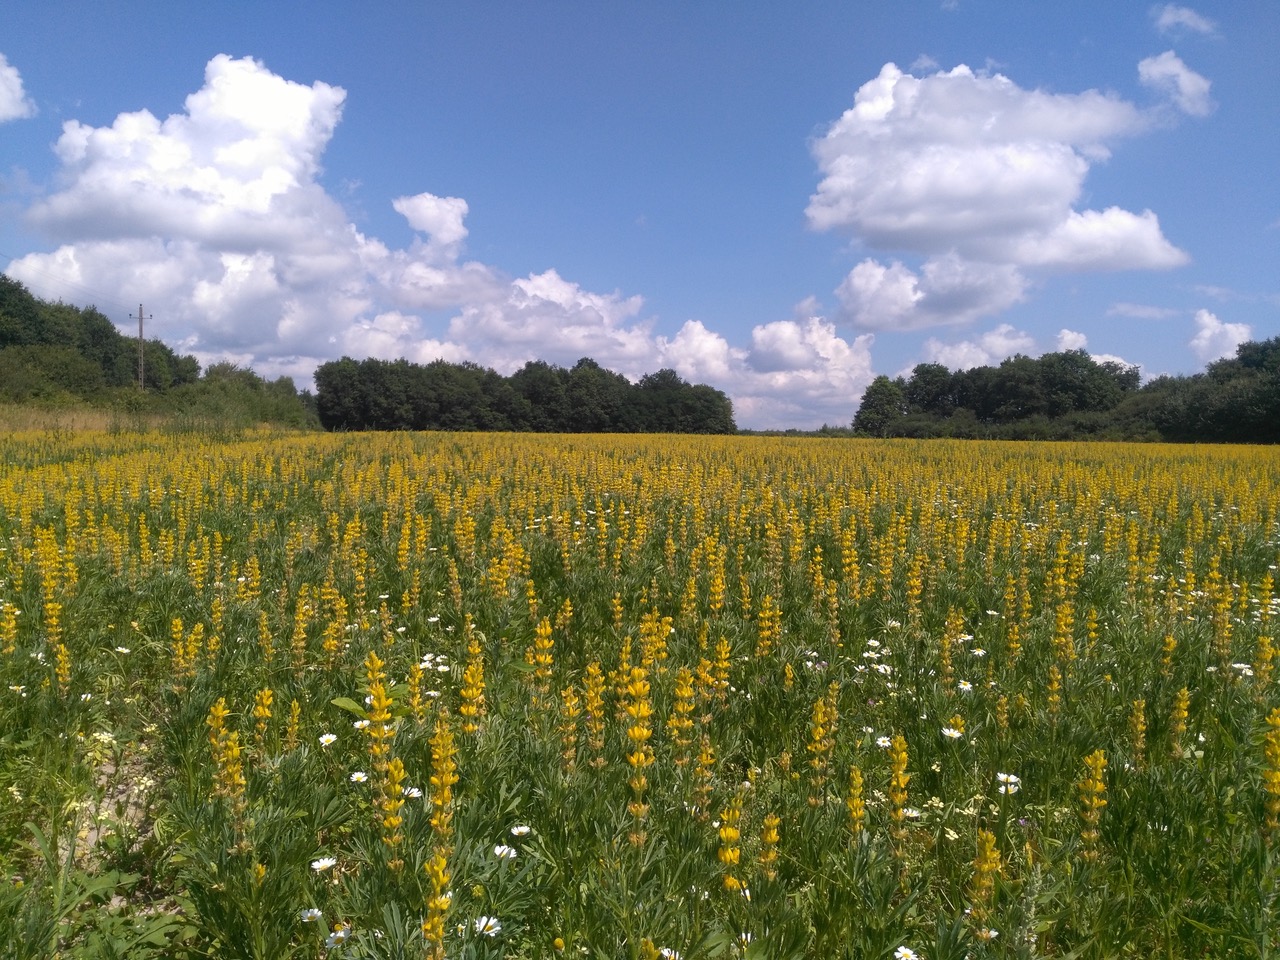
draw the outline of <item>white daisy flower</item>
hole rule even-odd
[[[476,933],[482,935],[492,937],[496,936],[501,930],[501,923],[496,917],[488,916],[480,916],[473,922],[473,926]]]

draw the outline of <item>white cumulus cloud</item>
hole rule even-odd
[[[1069,270],[1162,269],[1186,263],[1187,256],[1164,237],[1153,211],[1076,209],[1090,165],[1108,158],[1111,143],[1149,129],[1153,118],[1118,96],[1093,90],[1068,95],[1024,89],[1003,75],[977,73],[964,66],[918,78],[890,63],[856,92],[854,104],[811,147],[822,176],[805,212],[813,229],[847,231],[867,248],[911,254],[924,260],[918,271],[898,261],[863,260],[846,279],[837,293],[850,319],[861,326],[898,329],[968,321],[999,312],[1024,298],[1027,269]]]
[[[1112,363],[1123,368],[1137,368],[1141,376],[1144,375],[1144,365],[1140,363],[1133,363],[1118,355],[1101,353],[1091,353],[1091,358],[1097,363],[1101,364]]]
[[[951,253],[926,261],[919,275],[896,260],[887,265],[869,258],[858,264],[835,291],[845,313],[859,326],[874,329],[913,329],[955,323],[963,323],[1001,311],[1023,299],[1027,280],[1014,266],[967,261]]]
[[[648,323],[636,322],[643,305],[642,297],[592,293],[561,277],[554,269],[510,282],[503,298],[463,304],[461,312],[449,322],[448,339],[465,344],[484,364],[509,373],[531,358],[566,365],[588,356],[605,366],[633,376],[650,371],[655,348]]]
[[[1035,350],[1035,340],[1028,333],[1016,329],[1008,324],[1002,324],[974,339],[945,343],[935,338],[930,338],[923,344],[924,361],[940,363],[952,370],[962,370],[997,364],[1002,360],[1017,354],[1029,354]]]
[[[419,236],[405,249],[395,249],[358,231],[342,208],[317,182],[322,156],[340,120],[346,91],[323,83],[299,84],[275,75],[260,61],[218,55],[207,64],[203,87],[186,99],[184,111],[161,120],[145,110],[120,114],[109,127],[67,121],[56,147],[63,187],[28,210],[29,221],[64,242],[55,252],[16,259],[7,271],[45,294],[75,300],[75,287],[116,292],[119,301],[143,300],[156,317],[155,331],[204,359],[233,357],[263,369],[300,371],[305,379],[316,364],[344,352],[385,357],[468,359],[509,369],[535,357],[570,364],[586,354],[636,374],[651,371],[659,346],[638,319],[641,298],[586,292],[551,270],[519,280],[462,256],[467,202],[423,192],[390,201]],[[62,290],[48,276],[66,280]]]
[[[36,109],[34,102],[26,95],[19,70],[10,64],[4,54],[0,53],[0,123],[11,120],[31,117],[35,115]]]
[[[423,364],[439,359],[457,363],[473,359],[464,345],[426,336],[420,317],[392,310],[355,323],[344,332],[341,339],[342,354],[360,357],[374,357],[387,360],[404,359]]]
[[[1152,13],[1156,28],[1161,34],[1182,30],[1208,36],[1215,35],[1217,28],[1214,22],[1188,7],[1170,3],[1152,8]]]
[[[1144,59],[1138,65],[1140,81],[1146,86],[1166,96],[1184,113],[1194,116],[1206,116],[1215,108],[1210,96],[1210,81],[1189,68],[1173,51],[1167,51],[1162,54]]]
[[[120,302],[142,299],[156,318],[152,330],[204,361],[230,359],[271,375],[289,374],[306,381],[316,364],[340,355],[477,362],[509,373],[532,358],[569,366],[585,355],[634,378],[667,365],[694,382],[709,382],[729,393],[745,426],[805,426],[848,421],[870,376],[869,336],[846,344],[827,322],[815,318],[758,326],[749,348],[732,346],[724,337],[692,319],[670,338],[655,334],[640,297],[588,291],[551,269],[519,279],[465,256],[467,201],[423,192],[390,200],[418,236],[401,250],[358,231],[341,207],[317,182],[321,158],[341,118],[346,92],[323,83],[297,84],[276,75],[258,61],[219,55],[207,64],[204,87],[187,98],[184,111],[161,120],[144,110],[120,114],[109,127],[68,121],[56,146],[63,187],[29,209],[29,220],[63,242],[55,251],[14,260],[7,272],[47,295],[76,301],[78,288],[112,291]]]
[[[1080,332],[1064,328],[1060,330],[1056,338],[1055,347],[1058,352],[1084,349],[1087,345],[1087,336]]]
[[[1055,350],[1059,352],[1075,350],[1086,350],[1088,343],[1087,336],[1083,333],[1064,328],[1060,330],[1055,339]],[[1141,364],[1133,364],[1116,354],[1097,353],[1089,351],[1090,358],[1099,364],[1114,363],[1125,368],[1137,366],[1141,370]]]
[[[102,291],[121,303],[143,302],[154,319],[148,331],[206,363],[221,359],[252,366],[266,376],[290,375],[306,383],[317,364],[342,355],[476,362],[508,374],[532,358],[569,366],[585,356],[632,378],[669,366],[691,382],[707,382],[731,395],[739,424],[750,427],[804,427],[849,422],[871,377],[870,334],[847,341],[807,303],[796,318],[756,326],[747,344],[736,344],[692,318],[670,336],[657,333],[640,296],[587,290],[552,268],[520,278],[465,256],[467,201],[425,191],[388,200],[417,235],[401,249],[364,234],[318,181],[323,155],[341,120],[346,91],[324,83],[300,84],[278,76],[257,60],[219,55],[208,62],[202,87],[186,99],[183,111],[161,119],[145,109],[122,113],[100,128],[71,119],[54,147],[61,164],[56,187],[27,210],[28,220],[60,243],[55,250],[15,259],[6,271],[42,296],[79,302],[82,288]],[[987,297],[983,271],[941,263],[922,272],[920,310],[937,309],[944,300]]]
[[[323,242],[310,231],[320,226],[326,232],[344,227],[341,211],[314,182],[321,156],[339,120],[345,91],[319,82],[309,87],[278,78],[256,61],[218,55],[207,65],[204,88],[186,99],[186,111],[161,121],[145,110],[121,114],[110,127],[95,128],[74,120],[66,122],[55,148],[69,186],[31,208],[30,220],[55,236],[75,237],[166,236],[224,248],[296,247],[308,239]]]
[[[1109,270],[1170,268],[1189,262],[1187,255],[1167,241],[1162,234],[1155,214],[1148,210],[1138,215],[1116,207],[1103,210],[1072,211],[1065,220],[1046,235],[1031,240],[1020,253],[1019,260],[1024,265],[1069,266],[1077,270]]]
[[[449,197],[440,197],[425,192],[417,195],[397,198],[392,203],[393,208],[404,216],[414,230],[429,235],[432,241],[446,246],[460,243],[469,234],[463,222],[468,212],[468,205],[464,199]]]
[[[1208,310],[1201,309],[1196,312],[1194,319],[1196,333],[1188,343],[1194,354],[1204,363],[1234,355],[1238,346],[1251,338],[1252,330],[1248,324],[1224,322]]]
[[[864,391],[874,377],[870,349],[875,337],[866,333],[849,342],[839,336],[834,325],[824,318],[812,316],[803,319],[785,320],[757,326],[752,331],[750,348],[745,354],[743,367],[735,378],[734,403],[746,419],[762,427],[817,426],[823,423],[849,424]]]

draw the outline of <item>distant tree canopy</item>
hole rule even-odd
[[[853,422],[853,427],[858,433],[880,437],[889,436],[892,429],[902,419],[908,408],[903,384],[884,375],[875,378],[865,392]]]
[[[109,319],[92,306],[83,308],[36,299],[21,283],[0,273],[0,402],[39,404],[77,402],[142,412],[167,413],[237,424],[267,422],[304,427],[317,425],[311,394],[299,393],[290,377],[267,381],[252,371],[224,363],[211,365],[202,378],[200,365],[194,356],[177,354],[159,339],[143,342],[144,393],[137,390],[138,341],[119,332]]]
[[[865,392],[853,423],[854,432],[867,436],[928,437],[977,437],[1015,439],[1064,439],[1083,438],[1260,443],[1280,443],[1280,339],[1240,344],[1236,357],[1212,362],[1204,373],[1177,377],[1163,376],[1141,386],[1139,369],[1112,362],[1098,362],[1083,350],[1048,353],[1036,359],[1018,354],[997,365],[953,372],[939,363],[918,364],[907,378],[877,377]]]
[[[109,389],[137,385],[137,340],[123,336],[107,318],[94,307],[81,308],[61,303],[48,303],[33,296],[21,283],[0,273],[0,400],[15,402],[53,398],[60,394],[82,399],[92,398]],[[144,341],[144,380],[148,390],[164,391],[199,379],[200,366],[193,356],[180,356],[159,340]]]
[[[422,365],[403,360],[353,359],[346,357],[320,365],[315,374],[317,408],[322,425],[329,430],[501,430],[551,432],[642,432],[735,433],[732,403],[724,393],[706,385],[689,385],[670,369],[647,375],[636,384],[584,357],[570,369],[532,360],[507,378],[471,362],[456,364],[441,360]]]
[[[290,377],[267,381],[251,370],[226,363],[213,364],[203,373],[194,356],[179,355],[158,339],[143,342],[145,391],[136,390],[138,341],[123,334],[97,308],[46,302],[35,297],[19,282],[0,273],[0,403],[84,403],[235,425],[263,422],[351,430],[511,430],[515,431],[735,433],[732,404],[723,391],[684,382],[673,370],[660,370],[635,384],[589,359],[580,360],[571,370],[533,360],[507,378],[478,364],[341,359],[321,365],[315,373],[317,396],[298,391]]]

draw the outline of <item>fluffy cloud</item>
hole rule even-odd
[[[69,186],[32,208],[29,219],[54,237],[163,236],[225,249],[297,248],[310,238],[314,244],[326,240],[309,231],[320,226],[325,234],[346,225],[341,211],[314,181],[321,155],[339,121],[345,91],[319,82],[309,87],[281,79],[256,62],[219,55],[207,64],[204,88],[186,99],[186,112],[160,121],[147,110],[121,114],[110,127],[94,128],[74,120],[66,122],[55,148]]]
[[[551,269],[518,279],[465,256],[467,201],[424,192],[389,201],[417,235],[404,249],[363,234],[317,180],[322,156],[341,119],[346,92],[324,83],[299,84],[275,75],[260,62],[219,55],[208,63],[202,88],[187,98],[184,111],[161,120],[145,110],[120,114],[109,127],[67,121],[55,149],[61,164],[59,188],[30,207],[27,218],[62,243],[55,251],[16,259],[6,271],[44,295],[77,301],[79,289],[110,291],[117,302],[144,302],[155,334],[206,362],[228,359],[270,376],[289,375],[306,382],[317,364],[341,355],[476,362],[509,373],[532,358],[569,366],[585,355],[633,378],[666,366],[695,382],[710,382],[734,398],[739,424],[757,427],[790,427],[849,421],[871,376],[870,335],[846,343],[830,322],[811,316],[756,327],[749,346],[737,346],[693,319],[671,337],[656,334],[641,297],[589,291]],[[958,284],[926,277],[923,285],[932,297],[953,293]]]
[[[964,65],[920,79],[905,73],[891,63],[856,93],[855,104],[812,147],[824,176],[807,209],[810,222],[817,229],[846,228],[875,247],[983,252],[994,242],[1003,246],[1009,234],[1045,232],[1065,219],[1089,168],[1083,152],[1103,156],[1105,141],[1140,130],[1143,120],[1135,107],[1115,97],[1092,91],[1074,96],[1023,90],[1002,75],[979,76]]]
[[[1063,328],[1059,332],[1055,341],[1055,351],[1083,350],[1087,348],[1087,336],[1083,333]],[[1141,370],[1141,364],[1133,364],[1118,355],[1090,352],[1091,359],[1100,364],[1114,363],[1126,368],[1136,366]]]
[[[1127,270],[1169,268],[1187,263],[1188,257],[1163,237],[1155,214],[1148,210],[1138,215],[1114,206],[1102,211],[1070,212],[1066,219],[1046,235],[1030,240],[1022,237],[1017,257],[1021,264],[1052,267],[1068,264],[1079,270]]]
[[[642,297],[592,293],[550,271],[511,281],[501,299],[463,304],[462,311],[449,322],[448,339],[465,344],[486,364],[510,372],[534,357],[552,363],[569,364],[587,355],[604,366],[632,375],[650,371],[655,345],[647,324],[636,321],[642,307]]]
[[[0,53],[0,122],[34,116],[36,112],[35,104],[29,99],[25,93],[21,76],[17,68],[10,64],[4,54]]]
[[[1002,324],[977,337],[948,343],[934,338],[928,339],[923,346],[922,362],[939,363],[953,370],[965,370],[983,366],[994,366],[1014,355],[1038,356],[1041,352],[1032,336],[1007,324]],[[1062,328],[1054,339],[1053,351],[1087,350],[1088,338],[1084,333]],[[1124,367],[1136,366],[1118,355],[1089,352],[1090,357],[1098,363],[1114,362]],[[901,376],[910,376],[913,364],[901,371]]]
[[[1059,331],[1055,343],[1055,348],[1058,352],[1084,349],[1087,345],[1087,336],[1083,333],[1063,328]]]
[[[858,263],[835,292],[846,314],[859,326],[875,329],[914,329],[951,323],[963,323],[1001,311],[1023,299],[1026,280],[1014,266],[977,263],[949,254],[926,261],[919,276],[896,260],[887,266],[871,258]]]
[[[308,376],[315,364],[343,353],[389,357],[467,359],[508,368],[535,357],[572,362],[584,355],[646,369],[658,350],[644,325],[635,323],[641,299],[589,293],[550,272],[513,281],[492,266],[464,259],[466,200],[424,192],[390,201],[418,236],[406,249],[394,249],[356,229],[341,206],[317,182],[321,158],[341,118],[345,91],[320,82],[307,86],[278,77],[258,61],[218,55],[207,64],[203,88],[187,98],[184,111],[161,120],[144,110],[120,115],[105,128],[68,121],[56,146],[64,186],[28,210],[29,221],[65,243],[51,254],[32,254],[12,263],[8,272],[49,294],[75,299],[76,286],[118,292],[118,301],[143,300],[156,316],[156,332],[203,358],[236,357],[262,369],[287,369]],[[454,314],[446,330],[433,330],[429,314]],[[49,275],[75,284],[60,291]]]
[[[1214,22],[1204,17],[1188,7],[1168,3],[1154,8],[1152,12],[1157,30],[1162,34],[1182,30],[1209,36],[1216,34],[1216,26]]]
[[[442,246],[454,246],[464,240],[468,232],[463,222],[468,212],[468,206],[465,200],[451,197],[443,198],[425,192],[414,196],[396,198],[392,204],[393,208],[404,216],[414,230],[429,235],[432,242]]]
[[[429,234],[426,242],[415,240],[407,250],[391,250],[379,241],[361,238],[360,259],[374,289],[398,309],[432,311],[447,310],[465,304],[488,303],[500,300],[506,293],[508,281],[495,269],[477,261],[460,261],[461,239],[441,243],[440,234]],[[447,222],[436,224],[445,236],[465,236],[466,228],[459,222],[455,228]]]
[[[1017,330],[1008,324],[1002,324],[975,339],[949,343],[930,338],[924,344],[924,361],[940,363],[955,371],[996,364],[1002,360],[1016,354],[1029,354],[1035,350],[1035,341],[1027,332]]]
[[[731,384],[739,381],[746,351],[731,347],[724,337],[710,330],[698,320],[688,320],[673,338],[658,337],[658,350],[663,366],[673,368],[684,378],[697,382],[708,381],[720,384]]]
[[[1237,347],[1251,338],[1252,330],[1248,324],[1223,322],[1215,315],[1207,310],[1202,309],[1197,311],[1194,320],[1196,331],[1188,346],[1203,363],[1234,355]]]
[[[1144,365],[1141,363],[1133,363],[1120,356],[1112,354],[1096,353],[1089,354],[1093,360],[1100,364],[1113,363],[1123,368],[1137,368],[1141,376],[1145,376],[1144,372]]]
[[[762,427],[817,426],[821,423],[843,424],[850,422],[863,392],[873,378],[870,348],[875,338],[867,333],[848,343],[837,334],[834,324],[818,316],[799,320],[785,320],[754,327],[750,347],[744,358],[744,366],[735,378],[734,403],[745,419]]]
[[[464,345],[425,336],[421,319],[416,316],[395,311],[379,314],[368,321],[362,320],[349,327],[341,336],[342,353],[360,357],[375,357],[388,360],[402,358],[418,363],[428,363],[439,358],[455,363],[473,359]]]
[[[1215,108],[1209,94],[1211,82],[1192,70],[1172,51],[1167,51],[1159,55],[1144,59],[1138,64],[1140,81],[1146,86],[1165,95],[1184,113],[1194,116],[1206,116]]]
[[[1164,269],[1185,263],[1188,257],[1162,236],[1156,215],[1150,211],[1076,209],[1090,165],[1109,156],[1109,143],[1147,130],[1152,118],[1119,97],[1094,91],[1063,95],[1023,89],[1005,76],[977,74],[965,66],[923,77],[905,74],[891,62],[857,91],[854,104],[811,147],[823,177],[806,210],[814,229],[848,231],[869,249],[907,252],[925,259],[918,273],[899,262],[862,261],[837,291],[850,319],[862,326],[897,329],[967,321],[998,312],[1022,299],[1027,285],[1024,270]],[[1174,86],[1180,102],[1195,103],[1193,74],[1154,65],[1155,83]]]
[[[71,119],[55,146],[64,187],[28,210],[29,221],[65,244],[52,254],[33,254],[14,262],[8,272],[20,279],[59,276],[92,289],[119,290],[118,300],[142,299],[155,310],[158,332],[202,356],[247,355],[259,361],[314,352],[316,342],[329,343],[373,304],[363,260],[378,249],[353,228],[340,206],[316,182],[322,154],[340,118],[345,91],[322,83],[305,86],[279,78],[256,61],[219,55],[206,66],[204,87],[187,98],[184,112],[160,120],[145,110],[119,115],[111,126],[95,128]]]

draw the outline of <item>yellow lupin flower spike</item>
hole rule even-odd
[[[1078,784],[1081,808],[1081,859],[1087,861],[1096,861],[1099,857],[1098,846],[1100,838],[1099,825],[1103,808],[1107,805],[1104,775],[1107,763],[1104,751],[1100,749],[1085,757],[1084,763],[1086,770],[1085,776]]]
[[[1280,834],[1280,708],[1274,708],[1266,719],[1267,731],[1264,737],[1264,759],[1262,776],[1264,795],[1264,828],[1267,844],[1271,845]]]
[[[1002,860],[994,833],[980,828],[977,834],[977,851],[974,862],[974,872],[971,889],[971,920],[974,925],[976,938],[984,941],[993,939],[995,935],[987,923],[994,894],[996,878],[1002,873]]]
[[[912,775],[907,773],[908,757],[907,743],[901,735],[895,734],[891,741],[889,752],[891,775],[887,794],[890,805],[891,832],[896,842],[895,849],[900,850],[901,843],[906,837],[904,810],[907,798],[907,787]]]

